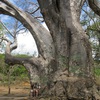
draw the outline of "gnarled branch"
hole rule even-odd
[[[36,20],[32,17],[32,16],[16,7],[10,3],[6,0],[1,0],[2,3],[0,5],[0,13],[2,14],[6,14],[14,17],[20,21],[21,21],[24,26],[28,29],[29,29],[29,30],[33,36],[35,38],[36,42],[39,52],[43,57],[43,58],[47,59],[46,58],[52,57],[54,52],[53,51],[54,48],[52,43],[53,41],[49,32],[50,31],[48,31]]]

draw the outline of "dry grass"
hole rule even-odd
[[[96,76],[95,79],[97,84],[100,85],[100,76]]]
[[[8,86],[5,86],[1,84],[0,87],[0,96],[28,96],[30,91],[30,86],[29,82],[23,82],[19,83],[18,81],[18,83],[11,85],[11,93],[12,94],[8,95]]]

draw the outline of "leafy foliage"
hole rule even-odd
[[[88,7],[85,3],[84,7],[85,6],[83,9],[82,18],[81,19],[81,23],[86,32],[89,37],[91,43],[92,49],[93,57],[95,61],[100,62],[100,17],[95,14],[89,9],[88,8]]]
[[[96,76],[100,76],[100,68],[95,68],[94,72]]]
[[[27,71],[24,66],[19,65],[9,66],[5,64],[4,59],[4,54],[0,54],[0,72],[2,75],[7,77],[8,73],[10,72],[11,75],[10,75],[12,79],[13,80],[14,80],[18,77],[22,78],[27,77],[28,77],[28,75]],[[18,56],[19,56],[19,55],[18,54]],[[21,55],[20,54],[20,56],[21,56]],[[22,56],[23,56],[23,55],[22,54]],[[25,56],[25,55],[24,54],[24,56]],[[6,80],[6,79],[5,78],[5,80]]]

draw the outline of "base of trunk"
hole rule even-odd
[[[42,90],[41,96],[44,97],[38,100],[100,100],[100,89],[99,91],[98,86],[95,85],[94,81],[90,78],[83,78],[75,77],[69,76],[71,77],[67,77],[63,75],[60,77],[59,77],[57,81],[55,81],[52,83],[51,84],[50,88],[45,88],[44,93]]]

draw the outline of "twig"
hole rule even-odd
[[[0,19],[0,22],[3,26],[9,33],[13,38],[14,36],[12,34],[3,23]]]

